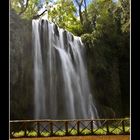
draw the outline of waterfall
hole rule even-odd
[[[32,23],[33,42],[34,54],[34,95],[35,115],[35,119],[91,119],[98,118],[98,114],[95,105],[93,101],[93,97],[90,90],[89,82],[87,74],[87,69],[85,63],[85,49],[80,37],[74,36],[69,32],[65,30],[58,27],[53,23],[46,20],[40,19],[38,20],[33,20]]]
[[[35,81],[34,79],[35,85],[35,97],[34,95],[35,99],[35,118],[45,117],[46,113],[45,101],[45,97],[44,99],[46,93],[45,93],[44,76],[42,60],[41,49],[40,39],[39,35],[38,24],[37,22],[33,22],[33,37],[34,53],[34,73]]]

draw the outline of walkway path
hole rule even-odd
[[[52,137],[38,138],[22,138],[10,139],[13,140],[130,140],[130,135],[118,135],[114,136],[76,136],[62,137]]]

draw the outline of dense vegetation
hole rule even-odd
[[[49,20],[55,23],[59,26],[71,32],[75,35],[81,36],[86,48],[87,62],[88,71],[91,85],[92,93],[95,98],[99,113],[100,117],[106,118],[119,117],[124,117],[129,116],[129,112],[130,84],[130,71],[130,46],[129,42],[130,38],[130,4],[129,0],[118,0],[118,2],[114,2],[111,0],[90,0],[89,2],[85,0],[58,0],[51,5],[49,5],[49,0],[46,3],[47,7],[42,13],[38,13],[42,6],[38,0],[28,0],[25,2],[22,0],[11,0],[11,13],[10,17],[11,23],[10,22],[11,27],[10,30],[11,34],[10,41],[11,42],[10,49],[10,71],[11,75],[10,84],[10,91],[11,119],[27,119],[32,118],[33,110],[33,79],[32,74],[33,69],[31,41],[31,19],[43,16],[44,11],[48,10],[48,14]]]

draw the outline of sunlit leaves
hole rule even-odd
[[[76,29],[80,30],[80,22],[78,18],[78,17],[75,16],[76,12],[76,9],[74,5],[72,0],[58,0],[55,6],[50,10],[48,16],[49,14],[49,20],[55,23],[60,27],[68,30],[71,31],[76,34],[77,30],[76,32]]]

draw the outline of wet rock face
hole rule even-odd
[[[57,35],[59,38],[59,33],[57,25],[54,25],[54,29],[55,35]]]
[[[68,41],[67,36],[67,32],[65,31],[64,30],[63,35],[64,45],[67,50],[68,46],[68,42],[67,39]]]
[[[33,95],[33,71],[32,73],[33,67],[33,63],[32,59],[33,55],[32,42],[32,27],[31,21],[23,20],[12,10],[11,9],[10,16],[10,107],[11,119],[27,119],[32,118],[33,104],[32,93]]]

